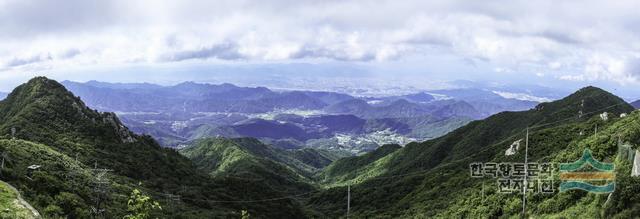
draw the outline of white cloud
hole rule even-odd
[[[616,56],[608,54],[595,54],[585,59],[584,69],[582,73],[573,75],[563,75],[558,78],[563,80],[582,81],[597,81],[602,80],[615,82],[623,85],[635,83],[639,82],[640,78],[640,58],[631,54],[625,54]]]
[[[548,67],[551,69],[555,70],[560,68],[562,67],[562,63],[557,61],[553,61],[553,62],[548,63]]]
[[[570,72],[555,78],[567,80],[605,80],[624,84],[637,82],[638,66],[640,14],[635,11],[640,6],[637,1],[604,2],[595,0],[574,2],[540,1],[512,1],[508,3],[493,1],[472,2],[466,1],[372,1],[297,1],[291,0],[253,1],[153,1],[149,0],[131,1],[120,0],[99,2],[76,0],[50,2],[8,0],[0,2],[0,68],[7,70],[63,69],[69,66],[116,65],[131,63],[151,64],[168,62],[199,61],[251,62],[305,60],[331,60],[365,62],[383,62],[396,60],[408,56],[446,52],[467,60],[479,60],[493,66],[494,74],[528,73],[535,75],[551,72]]]
[[[512,99],[523,100],[527,101],[542,102],[551,102],[552,100],[548,98],[543,97],[539,97],[528,94],[522,93],[503,92],[499,91],[493,91],[493,93],[497,94],[505,98]]]

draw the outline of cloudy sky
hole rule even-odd
[[[367,72],[367,77],[394,79],[394,83],[411,83],[417,86],[431,86],[433,82],[459,79],[494,81],[500,83],[530,83],[561,87],[593,84],[625,90],[629,96],[640,83],[640,1],[507,1],[400,1],[396,0],[322,1],[287,0],[252,1],[146,1],[124,0],[102,1],[71,0],[55,1],[0,0],[0,90],[8,90],[34,75],[45,75],[58,79],[124,81],[145,81],[161,83],[172,83],[182,80],[217,81],[215,71],[233,75],[237,69],[251,69],[258,78],[266,65],[271,71],[314,72],[308,76],[334,75],[337,70],[342,76],[357,75]]]

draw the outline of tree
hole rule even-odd
[[[150,197],[143,194],[137,189],[134,189],[131,194],[129,199],[127,203],[127,209],[129,213],[123,218],[128,219],[145,219],[150,218],[150,214],[156,209],[160,211],[162,210],[161,206],[157,201],[153,201]]]
[[[247,210],[242,210],[241,213],[241,219],[249,219],[250,217],[250,215]]]

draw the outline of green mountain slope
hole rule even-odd
[[[201,169],[215,177],[253,180],[281,191],[285,191],[290,194],[302,193],[314,190],[312,176],[320,169],[338,158],[330,152],[312,149],[290,150],[284,150],[264,144],[253,138],[237,138],[233,139],[223,138],[209,138],[199,140],[179,152],[189,158]]]
[[[21,198],[20,194],[10,185],[4,182],[0,181],[0,209],[3,209],[0,213],[0,218],[20,218],[27,219],[36,218],[40,217],[40,214]]]
[[[318,193],[320,189],[315,186],[312,176],[321,168],[339,157],[330,152],[312,149],[290,150],[284,150],[264,144],[253,138],[238,138],[234,139],[222,138],[208,138],[197,140],[191,145],[183,149],[179,152],[191,159],[200,169],[218,179],[234,179],[248,187],[259,185],[267,187],[272,190],[280,191],[282,197],[295,196]],[[307,213],[312,216],[316,213]],[[282,211],[278,209],[273,211]]]
[[[564,125],[559,127],[537,131],[530,135],[532,151],[530,155],[533,161],[555,162],[566,163],[575,161],[581,156],[584,149],[590,149],[597,160],[608,162],[613,162],[616,166],[616,191],[610,195],[601,195],[579,191],[572,191],[547,195],[536,194],[528,196],[527,203],[527,214],[536,217],[575,218],[629,218],[637,216],[640,212],[640,205],[637,204],[640,199],[640,178],[630,176],[632,162],[617,156],[619,142],[629,144],[636,148],[640,143],[640,113],[635,112],[626,117],[603,123],[598,117],[584,123]],[[520,214],[522,205],[521,194],[507,195],[496,193],[494,186],[482,196],[481,180],[473,180],[469,187],[459,191],[462,195],[458,197],[442,212],[438,213],[437,217],[470,217],[512,215]],[[584,137],[574,137],[560,149],[550,153],[544,150],[548,144],[541,139],[554,137],[555,133],[560,133],[571,136],[571,132],[575,133],[582,129],[594,127],[597,122],[601,128],[597,135],[592,133]],[[504,157],[496,156],[491,160],[497,162],[508,161]],[[493,186],[492,182],[485,182],[485,184]]]
[[[297,150],[286,150],[267,145],[254,138],[221,138],[208,138],[197,140],[191,145],[180,150],[181,153],[192,160],[199,167],[205,169],[213,175],[237,175],[245,168],[237,168],[235,165],[240,162],[252,162],[255,166],[259,162],[274,162],[289,169],[291,174],[306,178],[328,165],[335,160],[344,156],[339,154],[327,151],[308,148]]]
[[[320,149],[306,148],[301,149],[289,151],[290,156],[299,161],[305,164],[315,168],[318,170],[325,168],[333,162],[341,158],[350,156],[350,154],[345,152],[339,151],[331,151]]]
[[[268,180],[264,178],[278,178],[277,181],[287,181],[287,185],[299,181],[304,181],[305,177],[296,170],[277,161],[278,156],[274,149],[262,144],[256,140],[252,139],[235,139],[214,138],[198,140],[193,146],[181,150],[181,153],[193,160],[196,165],[208,172],[214,176],[228,176]]]
[[[401,148],[399,145],[384,145],[373,151],[359,156],[343,158],[332,163],[320,172],[317,177],[322,184],[330,184],[333,182],[355,181],[360,180],[359,176],[364,176],[368,166],[374,162]]]
[[[39,76],[18,87],[4,100],[0,102],[0,138],[11,139],[13,129],[18,140],[1,140],[0,146],[9,158],[0,178],[14,185],[22,191],[31,191],[24,197],[46,217],[88,217],[96,195],[93,190],[95,178],[91,169],[95,167],[112,169],[107,176],[110,180],[108,196],[103,199],[107,217],[122,217],[126,212],[126,198],[133,188],[139,188],[161,202],[166,207],[158,214],[173,218],[204,218],[237,216],[241,210],[246,209],[253,215],[264,217],[298,217],[304,214],[300,205],[288,199],[250,204],[242,200],[257,200],[283,196],[282,192],[260,184],[249,184],[237,179],[214,179],[202,172],[189,160],[175,151],[160,147],[151,137],[135,135],[122,125],[114,113],[101,113],[87,108],[79,98],[75,97],[57,82]],[[40,169],[32,173],[26,171],[29,165],[41,165]],[[167,198],[167,194],[180,195],[180,199],[176,200]],[[283,211],[271,211],[277,207]]]
[[[472,162],[484,162],[503,159],[510,160],[524,160],[522,153],[506,158],[504,152],[512,142],[524,138],[525,127],[533,127],[530,139],[532,145],[542,145],[530,149],[531,160],[547,160],[559,153],[565,151],[568,146],[588,137],[577,133],[584,132],[589,133],[597,123],[602,128],[616,120],[612,119],[607,123],[596,118],[588,120],[598,113],[606,111],[610,113],[610,117],[617,117],[620,113],[633,111],[632,107],[619,98],[596,87],[586,87],[559,101],[540,104],[534,109],[521,112],[504,112],[479,121],[475,121],[444,136],[426,142],[410,144],[359,169],[362,174],[344,180],[338,184],[351,183],[352,211],[355,216],[403,217],[421,215],[429,217],[439,215],[445,217],[460,215],[441,213],[459,201],[465,209],[472,209],[478,206],[466,202],[469,195],[468,190],[481,187],[481,183],[470,179],[468,166]],[[311,198],[307,204],[330,217],[344,216],[345,187],[335,187]],[[515,211],[508,211],[507,206],[517,206],[513,202],[518,196],[514,194],[511,198],[505,197],[496,198],[495,208],[485,204],[485,208],[497,211],[496,216],[515,214]]]

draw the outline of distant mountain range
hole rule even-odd
[[[448,100],[432,101],[424,103],[420,102],[411,102],[405,99],[398,99],[392,102],[385,104],[370,105],[365,100],[359,99],[352,99],[328,106],[325,110],[327,113],[356,115],[362,118],[367,118],[371,119],[380,118],[405,118],[431,116],[441,118],[458,117],[481,118],[481,113],[464,101]]]
[[[640,100],[637,100],[630,103],[630,105],[631,105],[636,109],[640,109]]]
[[[529,109],[539,103],[534,101],[513,99],[505,98],[492,91],[481,89],[469,88],[467,89],[437,90],[431,92],[467,102],[468,103],[481,114],[481,117],[486,117],[502,111],[520,111]]]
[[[403,143],[437,137],[473,120],[483,118],[499,111],[528,109],[534,106],[536,102],[503,98],[495,93],[475,90],[446,90],[385,97],[357,97],[335,92],[305,91],[274,91],[264,87],[240,87],[230,84],[221,84],[217,85],[186,82],[171,86],[163,86],[145,83],[109,83],[94,81],[83,83],[64,81],[63,85],[78,96],[90,106],[99,110],[116,112],[121,118],[134,132],[152,135],[159,140],[162,145],[175,147],[203,137],[255,137],[285,148],[298,148],[308,146],[324,148],[333,147],[357,152],[371,150],[383,143]]]
[[[165,87],[151,84],[114,84],[92,81],[85,83],[80,83],[65,81],[61,83],[85,100],[89,105],[94,106],[99,110],[126,112],[176,112],[187,113],[210,112],[243,113],[265,113],[280,109],[318,110],[330,104],[353,98],[349,96],[335,93],[294,91],[290,92],[275,92],[263,87],[250,88],[246,87],[240,87],[230,84],[224,84],[216,85],[187,82],[172,86]]]

